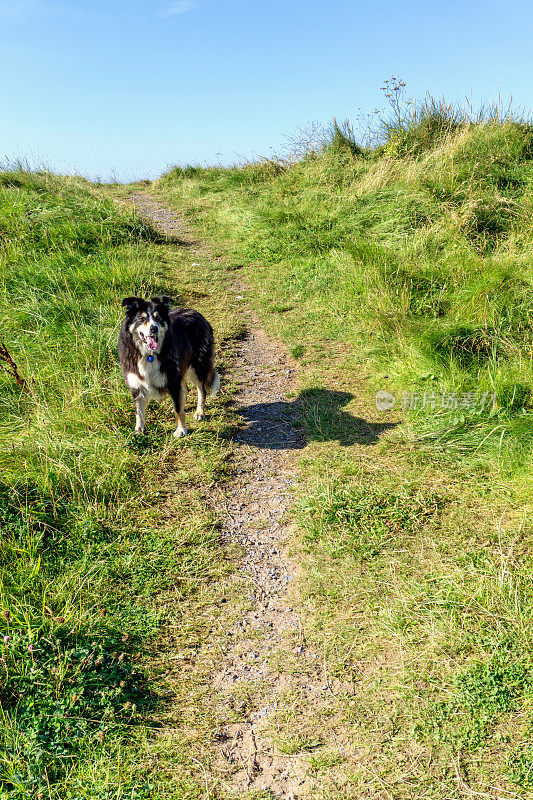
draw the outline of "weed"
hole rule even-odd
[[[146,704],[147,691],[141,688],[140,678],[123,650],[120,639],[91,638],[86,634],[80,637],[66,635],[60,630],[30,641],[22,633],[13,631],[3,645],[3,661],[6,672],[6,679],[1,689],[2,705],[7,723],[2,741],[3,785],[7,791],[24,794],[45,789],[48,784],[58,783],[66,777],[76,758],[91,740],[97,746],[123,732],[136,716],[140,703]]]
[[[304,355],[305,351],[305,347],[302,345],[294,345],[291,349],[290,353],[292,357],[296,359],[300,358]]]
[[[347,119],[339,124],[336,119],[334,119],[330,138],[329,147],[332,152],[338,155],[347,154],[353,156],[357,156],[362,154],[362,148],[356,143],[354,130]]]
[[[334,752],[321,752],[321,753],[314,755],[310,758],[309,764],[311,772],[316,774],[324,770],[328,770],[340,764],[345,760],[342,754]]]

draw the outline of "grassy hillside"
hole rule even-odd
[[[533,429],[523,410],[531,407],[531,358],[533,310],[531,247],[533,188],[533,130],[529,124],[507,120],[455,126],[452,120],[437,120],[428,115],[406,130],[389,130],[387,144],[362,152],[338,128],[327,146],[296,163],[265,162],[232,169],[175,168],[158,183],[166,197],[192,201],[196,209],[215,209],[219,234],[231,241],[235,260],[254,264],[252,279],[260,302],[275,331],[304,348],[303,364],[327,360],[335,342],[355,344],[358,358],[370,359],[377,387],[392,390],[401,405],[402,392],[417,394],[420,409],[408,415],[412,431],[469,455],[479,446],[506,470],[520,469],[522,481],[530,483],[528,455]],[[481,393],[475,403],[462,396],[469,392]],[[450,393],[459,394],[457,407]]]
[[[233,168],[176,167],[158,181],[157,193],[186,212],[243,284],[266,328],[285,342],[300,365],[300,402],[311,443],[301,464],[300,555],[305,565],[302,587],[309,637],[323,655],[325,672],[353,685],[354,702],[338,708],[334,723],[318,719],[295,698],[290,719],[280,714],[274,734],[284,741],[314,741],[318,730],[325,739],[331,770],[317,762],[324,798],[381,796],[411,798],[532,796],[533,766],[531,701],[533,697],[531,554],[533,338],[533,128],[528,122],[496,115],[474,121],[442,104],[429,103],[408,120],[386,126],[378,146],[359,148],[347,126],[335,126],[325,143],[299,160],[264,161]],[[390,411],[376,408],[376,391],[389,391],[395,402]]]
[[[222,405],[210,412],[209,421],[180,447],[171,437],[173,416],[168,406],[150,408],[146,436],[133,437],[133,405],[117,367],[116,342],[122,315],[120,299],[133,293],[166,293],[207,310],[222,337],[232,338],[235,319],[227,308],[221,313],[214,309],[184,250],[167,245],[133,215],[121,210],[82,180],[17,170],[0,174],[0,342],[4,349],[0,359],[0,514],[2,537],[0,544],[0,797],[5,798],[126,798],[198,796],[191,744],[183,755],[170,745],[165,755],[152,758],[161,691],[171,692],[148,674],[164,644],[165,625],[174,606],[187,599],[194,613],[194,596],[205,583],[227,570],[218,545],[215,521],[202,496],[206,485],[224,475],[226,446],[219,435],[228,425]],[[204,281],[222,292],[224,277],[206,267]],[[171,774],[164,770],[169,758],[172,762]]]

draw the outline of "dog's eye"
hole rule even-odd
[[[156,313],[156,314],[153,315],[153,318],[158,322],[162,321],[160,315]]]
[[[141,320],[146,321],[148,317],[146,313],[142,313],[140,316]]]

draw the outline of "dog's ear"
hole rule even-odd
[[[122,300],[121,305],[126,308],[126,312],[129,314],[137,311],[141,303],[143,302],[141,298],[137,297],[127,297]]]
[[[168,310],[170,306],[174,304],[174,302],[172,298],[168,296],[164,295],[165,296],[156,296],[151,298],[152,302],[159,306],[161,306]]]

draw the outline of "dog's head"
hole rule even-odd
[[[145,354],[159,353],[162,348],[165,336],[170,323],[169,316],[169,308],[173,301],[169,296],[157,296],[148,300],[138,297],[127,297],[122,300],[122,305],[126,310],[126,325],[138,349]]]

